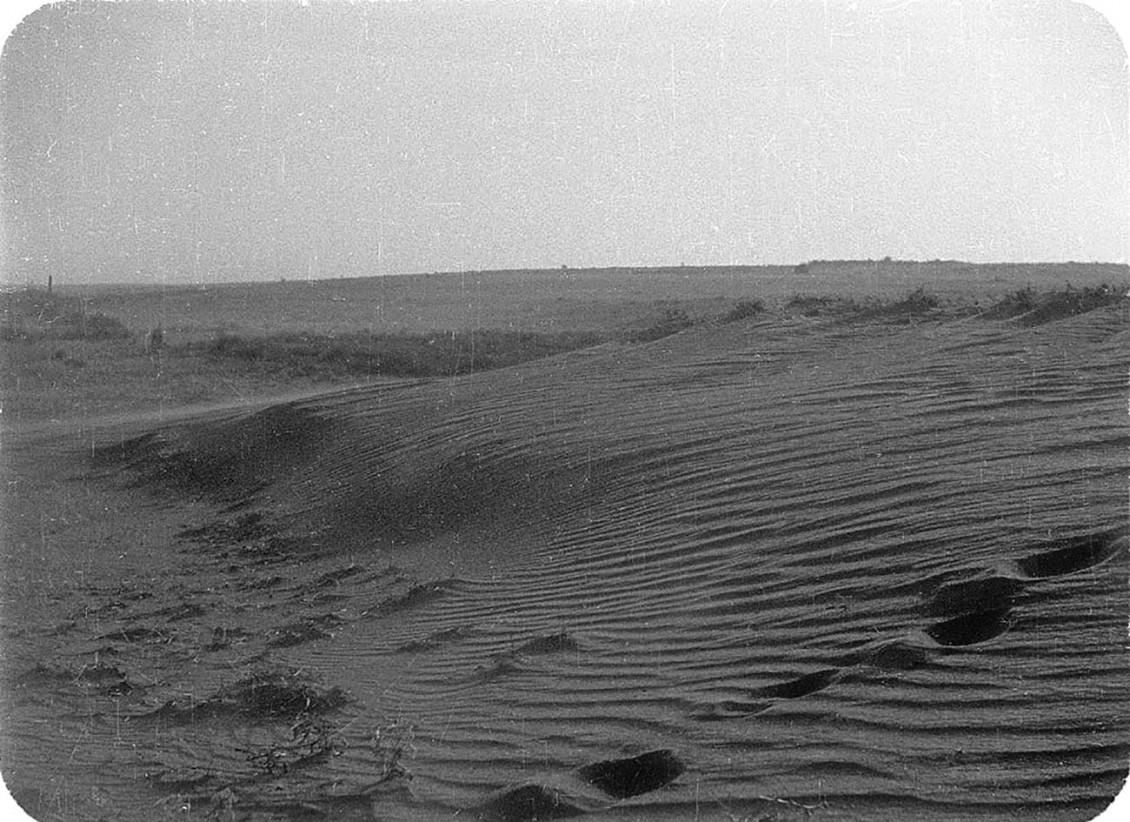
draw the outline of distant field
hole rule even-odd
[[[221,331],[257,332],[444,331],[486,328],[548,332],[575,331],[612,333],[649,327],[671,306],[677,306],[696,319],[723,314],[734,301],[756,298],[773,307],[798,294],[892,297],[923,285],[946,300],[989,300],[1028,285],[1040,289],[1126,281],[1128,266],[1111,264],[973,265],[964,263],[870,262],[812,262],[803,271],[794,266],[628,269],[577,269],[457,273],[353,279],[197,286],[73,288],[73,292],[87,299],[90,310],[114,316],[139,332],[160,322],[174,338],[200,339]]]
[[[163,287],[124,286],[54,287],[56,320],[43,316],[43,290],[30,302],[14,291],[0,300],[8,340],[0,344],[3,420],[6,425],[268,397],[390,378],[449,376],[498,367],[603,343],[628,344],[655,340],[695,323],[720,320],[749,309],[806,316],[851,312],[875,319],[898,320],[889,312],[927,310],[950,314],[975,313],[1029,287],[1038,292],[1106,283],[1125,289],[1126,265],[975,265],[952,263],[863,262],[812,262],[802,266],[475,272],[359,279]],[[164,330],[165,348],[147,353],[141,346],[146,333],[159,324]],[[915,292],[926,299],[920,305],[900,303]]]

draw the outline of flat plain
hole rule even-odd
[[[2,770],[10,791],[37,819],[632,820],[1083,820],[1096,816],[1123,787],[1128,759],[1126,429],[1130,334],[1125,266],[910,263],[887,261],[766,268],[488,272],[220,286],[58,288],[58,325],[9,300],[3,351]],[[163,344],[143,349],[141,335],[160,324]]]

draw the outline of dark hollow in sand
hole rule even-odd
[[[996,576],[985,578],[951,583],[940,587],[923,607],[926,615],[938,617],[951,617],[980,612],[1009,606],[1023,587],[1023,581],[1003,576]]]
[[[1011,626],[1011,608],[1004,607],[967,614],[937,623],[927,629],[926,633],[940,645],[947,646],[968,646],[986,641],[1002,634]]]
[[[521,654],[538,655],[549,654],[567,651],[578,651],[580,646],[568,633],[561,632],[556,634],[538,637],[527,642],[516,649],[516,653]]]
[[[535,784],[528,784],[503,790],[475,808],[475,819],[484,822],[537,822],[575,817],[585,813],[582,809],[569,802],[559,790]]]
[[[1034,554],[1018,561],[1018,565],[1025,574],[1033,578],[1042,578],[1065,575],[1089,568],[1104,562],[1126,547],[1129,538],[1122,531],[1114,531],[1088,535],[1063,542],[1058,548]]]
[[[898,641],[885,644],[880,647],[852,653],[844,657],[844,664],[849,666],[864,665],[886,671],[908,671],[928,666],[931,662],[929,653],[924,649]]]
[[[790,681],[762,688],[754,692],[755,696],[765,698],[784,698],[789,699],[798,698],[826,688],[840,675],[840,669],[826,669],[809,674]]]
[[[685,766],[670,750],[662,749],[647,752],[631,758],[603,761],[581,767],[576,771],[580,777],[603,792],[617,799],[625,799],[653,791],[670,783],[685,771]]]

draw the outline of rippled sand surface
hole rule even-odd
[[[128,820],[182,814],[243,819],[640,819],[1091,819],[1120,791],[1128,761],[1126,409],[1130,341],[1125,308],[1109,308],[1033,327],[976,318],[908,327],[781,317],[705,326],[643,346],[614,345],[469,378],[350,390],[251,411],[223,413],[95,443],[87,484],[120,485],[123,510],[145,521],[148,558],[168,571],[157,580],[138,569],[84,588],[84,600],[43,605],[44,619],[12,637],[9,778],[24,803],[111,807]]]

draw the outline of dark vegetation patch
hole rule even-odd
[[[1026,286],[1000,299],[980,315],[987,319],[1006,319],[1014,317],[1030,312],[1036,307],[1038,300],[1038,293],[1032,286]]]
[[[723,322],[729,323],[744,320],[759,315],[765,311],[765,307],[762,301],[754,299],[755,300],[742,300],[735,304],[732,309],[721,318]]]
[[[295,672],[260,672],[223,688],[205,701],[184,705],[175,700],[170,701],[146,716],[166,722],[185,724],[209,718],[233,718],[251,722],[270,720],[293,720],[304,715],[325,714],[339,710],[349,702],[344,692],[337,688],[323,689],[302,679]]]
[[[860,319],[875,319],[899,323],[908,323],[914,320],[926,318],[939,312],[941,304],[937,296],[927,292],[924,287],[920,287],[898,300],[886,302],[865,303],[862,310],[855,316]]]
[[[1006,632],[1011,626],[1012,611],[1008,606],[963,615],[937,623],[926,630],[926,633],[940,645],[955,647],[967,646],[987,641]]]
[[[258,336],[225,333],[209,341],[186,343],[173,352],[247,362],[292,376],[342,377],[348,375],[402,377],[446,377],[500,368],[596,345],[606,341],[608,337],[592,332],[567,332],[545,333],[505,330],[473,330],[456,333],[395,333],[351,332],[336,334],[308,333],[282,333]]]
[[[662,749],[647,752],[634,757],[599,762],[581,767],[577,772],[580,777],[604,793],[617,799],[626,799],[656,790],[670,783],[685,771],[685,766],[670,750]]]
[[[39,288],[24,288],[3,293],[2,311],[0,311],[0,340],[10,341],[69,340],[109,340],[130,338],[133,334],[120,320],[103,314],[88,311],[83,300],[72,297],[64,297]]]
[[[1018,561],[1019,568],[1029,577],[1041,578],[1065,575],[1092,567],[1108,560],[1127,544],[1126,534],[1119,530],[1088,535],[1055,543],[1056,547],[1026,557]]]
[[[829,296],[795,295],[786,304],[786,310],[808,317],[827,317],[847,321],[875,321],[887,323],[904,324],[929,319],[942,319],[947,313],[938,297],[920,287],[896,300],[883,300],[871,297],[859,300],[849,297]]]
[[[1031,287],[1025,287],[1005,296],[983,313],[983,317],[990,319],[1003,319],[1018,318],[1021,324],[1029,326],[1039,325],[1090,311],[1110,305],[1127,302],[1127,288],[1102,285],[1077,288],[1069,285],[1062,289],[1041,294]]]
[[[273,776],[314,764],[326,763],[335,753],[335,735],[333,727],[317,716],[301,710],[290,730],[290,739],[246,753],[246,760],[259,769],[261,773]]]

